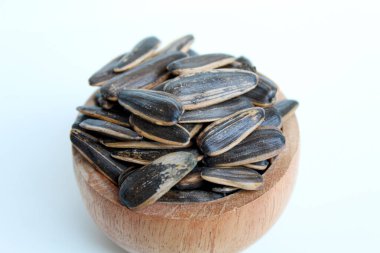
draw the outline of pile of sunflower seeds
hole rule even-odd
[[[94,98],[94,105],[78,106],[79,115],[71,130],[71,140],[75,148],[100,172],[118,187],[120,202],[131,209],[141,208],[157,201],[170,202],[203,202],[218,199],[240,190],[261,190],[263,186],[263,175],[275,158],[285,147],[285,138],[281,130],[283,122],[293,115],[298,103],[293,100],[276,101],[277,86],[272,80],[256,71],[256,67],[245,57],[236,57],[222,53],[200,55],[189,48],[194,39],[191,34],[176,40],[162,49],[158,49],[160,42],[156,37],[149,37],[142,40],[130,51],[115,58],[90,77],[89,81],[90,85],[100,87]]]

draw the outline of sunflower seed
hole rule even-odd
[[[181,149],[189,147],[193,144],[190,142],[186,145],[182,145],[166,144],[158,142],[144,140],[138,141],[123,141],[108,139],[99,139],[100,143],[107,147],[112,148],[127,148],[148,149]]]
[[[277,86],[274,82],[265,76],[261,74],[259,74],[259,80],[256,88],[246,93],[245,96],[251,98],[253,103],[257,106],[266,107],[268,107],[274,104],[276,100]]]
[[[136,140],[143,139],[137,133],[128,128],[112,123],[103,120],[91,119],[86,119],[79,124],[80,127],[84,129],[97,132],[105,135],[110,137],[122,140]]]
[[[224,67],[227,68],[233,68],[250,71],[256,73],[256,68],[246,57],[240,56],[242,57],[237,58],[234,62]]]
[[[256,68],[252,63],[250,60],[243,56],[242,56],[238,58],[237,57],[236,62],[237,62],[241,64],[240,69],[241,69],[254,72],[256,73]]]
[[[240,190],[239,188],[230,186],[219,185],[217,186],[211,188],[213,189],[211,189],[213,192],[220,193],[224,195],[232,193],[237,191]]]
[[[160,43],[160,41],[155,37],[148,37],[139,42],[132,50],[130,53],[122,57],[116,65],[113,70],[116,72],[122,72],[132,68],[138,65],[146,59],[153,55],[155,51],[158,47]]]
[[[115,73],[113,70],[116,65],[119,61],[120,59],[129,54],[127,53],[120,55],[112,60],[100,69],[89,78],[89,84],[93,86],[102,86],[105,82],[106,81],[118,75],[118,73]]]
[[[105,82],[101,88],[101,92],[105,98],[112,101],[116,101],[118,93],[122,90],[127,89],[140,88],[149,89],[160,83],[168,78],[169,74],[166,69],[166,66],[173,61],[181,58],[186,57],[186,54],[179,52],[174,52],[156,56],[150,59],[140,65],[113,78]]]
[[[192,138],[199,132],[203,125],[201,124],[183,123],[185,124],[178,124],[183,127],[189,132],[190,136],[190,138]]]
[[[123,113],[126,115],[122,115],[108,111],[96,106],[80,106],[76,108],[79,112],[92,118],[95,118],[110,122],[119,125],[128,127],[130,126],[129,122],[129,118],[130,114],[126,111]]]
[[[190,57],[199,55],[197,52],[191,49],[190,49],[186,52],[189,57],[190,55]]]
[[[201,167],[195,167],[190,173],[185,176],[182,180],[177,183],[175,187],[180,190],[192,190],[200,188],[203,185],[204,181],[201,177]]]
[[[145,165],[149,164],[153,161],[167,154],[172,153],[177,151],[175,150],[169,150],[161,149],[157,150],[147,149],[126,149],[126,150],[111,152],[111,156],[116,159],[133,163]],[[199,153],[197,149],[184,149],[180,150],[176,150],[179,151],[188,152],[194,154],[194,156],[196,156],[198,161],[202,160],[203,156]]]
[[[178,98],[182,103],[185,110],[192,110],[220,103],[245,93],[255,88],[258,81],[257,75],[251,72],[240,70],[231,69],[227,70],[213,70],[206,72],[202,72],[190,75],[177,77],[167,81],[164,87],[164,91],[172,94],[178,97]]]
[[[196,166],[197,162],[196,158],[192,153],[184,152],[175,152],[161,157],[149,164],[135,171],[127,177],[121,185],[119,192],[119,197],[122,204],[132,209],[142,208],[155,202],[166,193],[185,176]]]
[[[99,91],[97,94],[96,92],[95,98],[95,102],[98,106],[108,110],[114,107],[115,103],[115,102],[110,101],[104,98],[104,97]]]
[[[180,118],[179,123],[195,123],[212,122],[217,120],[228,116],[236,112],[244,109],[253,108],[251,101],[246,97],[239,97],[211,106],[189,111],[185,111]]]
[[[76,118],[74,122],[71,127],[73,129],[77,129],[81,130],[80,126],[79,126],[81,122],[87,119],[89,119],[89,117],[85,115],[81,114],[79,114]]]
[[[123,164],[116,161],[110,156],[110,152],[105,149],[94,141],[96,138],[78,129],[72,129],[70,136],[71,141],[74,146],[88,161],[94,165],[96,169],[104,175],[111,181],[115,184],[119,183],[118,182],[118,178],[121,173],[133,170],[133,166],[127,164]]]
[[[202,178],[207,181],[214,183],[235,187],[247,190],[258,190],[262,189],[263,185],[263,177],[257,172],[248,168],[242,167],[237,167],[235,168],[204,168],[201,173]]]
[[[109,141],[117,141],[115,139],[101,133],[93,131],[88,131],[88,130],[81,127],[80,128],[80,123],[81,123],[85,120],[90,119],[92,119],[87,116],[81,114],[78,117],[74,124],[73,124],[71,128],[80,130],[82,132],[88,136],[86,137],[93,137],[93,140],[94,142],[102,144],[102,141],[106,140]],[[118,141],[120,141],[119,139]]]
[[[226,152],[236,146],[259,126],[263,122],[265,114],[262,108],[255,107],[255,108],[246,109],[237,112],[227,117],[221,119],[212,123],[201,132],[198,137],[197,143],[202,152],[209,156],[216,156]]]
[[[206,157],[205,162],[208,166],[237,166],[256,162],[266,160],[279,154],[285,145],[285,138],[279,129],[258,129],[256,130],[239,144],[230,150],[218,156],[212,157]]]
[[[223,197],[223,195],[213,192],[199,190],[181,191],[175,190],[171,190],[159,199],[160,202],[206,202],[216,200]]]
[[[280,101],[273,106],[276,108],[277,108],[282,118],[283,123],[284,122],[292,116],[298,107],[299,103],[297,101],[288,99],[286,99],[281,101]]]
[[[126,171],[122,172],[118,178],[118,186],[120,187],[121,185],[127,177],[131,174],[136,170],[139,168],[132,166],[131,165],[131,170]]]
[[[162,143],[173,145],[181,145],[186,146],[190,141],[190,133],[183,127],[177,124],[172,126],[159,126],[144,120],[132,114],[130,118],[130,123],[135,131],[142,136],[148,139]]]
[[[281,116],[278,110],[274,107],[266,107],[268,108],[264,108],[265,112],[265,118],[263,122],[261,123],[260,127],[272,127],[281,128],[282,124],[282,121]]]
[[[158,91],[146,90],[140,90],[133,89],[129,90],[124,90],[119,93],[119,97],[118,101],[123,107],[132,113],[152,123],[159,125],[168,126],[176,124],[183,112],[182,104],[171,94],[163,92]]]
[[[235,57],[225,54],[206,54],[202,55],[184,58],[173,62],[168,65],[167,68],[170,72],[176,75],[182,75],[191,74],[199,72],[206,71],[224,66],[234,61]]]
[[[189,51],[190,47],[194,40],[194,39],[193,35],[187,35],[180,38],[179,38],[172,42],[164,48],[159,51],[158,54],[164,54],[170,52],[179,52],[177,51],[183,52],[185,53]]]
[[[263,160],[265,161],[254,162],[256,163],[245,164],[242,166],[249,168],[250,168],[257,170],[261,170],[259,171],[265,170],[267,169],[269,165],[269,161],[267,160]]]

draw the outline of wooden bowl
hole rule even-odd
[[[241,191],[215,201],[203,203],[162,203],[158,202],[142,210],[132,211],[120,204],[118,198],[118,189],[102,175],[73,148],[74,168],[77,181],[85,204],[94,221],[104,232],[113,241],[128,252],[160,252],[164,253],[183,252],[209,252],[228,253],[241,251],[256,241],[275,223],[286,206],[294,186],[297,172],[299,156],[299,130],[297,120],[293,115],[283,126],[283,131],[286,138],[286,146],[284,150],[276,159],[264,175],[264,189],[259,191]],[[85,104],[91,104],[91,99]]]

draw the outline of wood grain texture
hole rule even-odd
[[[225,253],[238,252],[246,248],[260,238],[275,223],[287,204],[295,182],[297,172],[299,156],[299,130],[296,117],[292,116],[289,120],[284,123],[283,128],[287,143],[283,151],[264,175],[264,188],[259,191],[241,191],[218,200],[205,203],[170,203],[158,202],[141,210],[133,211],[120,205],[118,198],[118,189],[102,175],[95,170],[77,151],[73,149],[74,170],[83,200],[90,214],[95,222],[110,239],[129,252],[171,252],[210,252]],[[279,94],[279,100],[284,97]]]

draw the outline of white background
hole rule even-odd
[[[83,103],[94,89],[86,84],[88,77],[111,58],[130,49],[140,38],[156,34],[164,43],[190,32],[197,38],[192,48],[201,53],[221,52],[247,56],[255,63],[258,69],[276,81],[288,97],[299,100],[300,107],[297,113],[301,128],[302,150],[298,182],[288,207],[276,225],[259,241],[244,252],[379,252],[380,204],[379,125],[380,73],[380,7],[377,1],[334,1],[330,0],[308,1],[239,1],[89,1],[34,1],[0,0],[0,134],[1,179],[0,184],[0,252],[124,252],[102,234],[87,214],[74,179],[69,138],[69,128],[76,114],[75,107]]]

